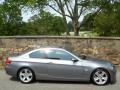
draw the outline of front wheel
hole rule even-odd
[[[104,85],[108,83],[109,79],[109,73],[105,70],[101,69],[97,69],[94,73],[93,71],[92,79],[93,83],[97,85]]]
[[[32,82],[34,78],[34,74],[31,69],[27,68],[24,68],[20,70],[18,74],[18,76],[19,80],[23,83],[28,83]]]

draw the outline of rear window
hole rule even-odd
[[[37,51],[33,52],[30,54],[29,55],[30,58],[45,58],[45,54],[44,51]]]

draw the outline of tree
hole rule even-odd
[[[38,35],[61,35],[61,33],[65,32],[65,28],[64,23],[62,18],[58,16],[54,16],[54,15],[48,12],[43,11],[38,15],[34,15],[36,16],[31,17],[31,19],[29,19],[28,27],[30,32],[34,32],[31,34]]]
[[[120,1],[118,0],[4,0],[4,2],[0,4],[0,35],[49,35],[59,35],[66,30],[66,31],[69,36],[69,31],[72,29],[74,31],[74,35],[79,35],[79,31],[84,29],[89,30],[93,30],[93,31],[98,33],[101,36],[119,36],[120,32],[119,29],[120,29],[119,25],[120,27]],[[30,20],[29,22],[23,22],[22,19],[21,11],[23,7],[32,8],[34,11],[35,9],[39,10],[39,15],[33,16]],[[62,16],[63,17],[57,16],[55,16],[48,12],[45,12],[46,8],[45,10],[46,7],[52,8],[54,10]],[[80,22],[80,18],[83,17],[84,17],[83,21]],[[67,18],[71,19],[71,22],[67,23],[68,22]]]
[[[94,1],[93,6],[99,7],[100,9],[101,10],[97,13],[91,13],[86,15],[82,23],[82,27],[87,30],[91,30],[96,33],[100,36],[119,36],[120,34],[120,30],[119,32],[120,26],[119,28],[120,24],[120,1],[116,0],[99,0],[97,1],[98,0]]]
[[[100,13],[96,18],[95,16],[94,25],[94,30],[93,31],[98,33],[100,37],[101,36],[120,36],[120,20],[118,19],[117,18],[116,14],[114,13],[110,13],[112,14],[108,15],[104,13]]]
[[[85,16],[84,17],[84,18],[81,24],[82,31],[92,31],[93,27],[94,28],[93,24],[94,20],[94,17],[92,13],[90,13]]]
[[[65,31],[65,27],[63,21],[63,19],[61,17],[52,15],[51,13],[45,12],[44,13],[43,7],[44,9],[44,5],[39,5],[40,12],[39,15],[33,16],[29,22],[23,22],[22,19],[22,13],[21,15],[22,10],[24,7],[36,9],[32,4],[37,2],[36,1],[36,0],[35,1],[29,0],[24,0],[20,1],[16,0],[5,0],[4,2],[0,4],[0,35],[59,35],[63,32]],[[44,0],[43,1],[41,0],[43,4],[43,2]]]
[[[0,26],[0,35],[17,35],[19,31],[19,27],[21,27],[22,21],[21,10],[20,5],[21,5],[19,1],[13,0],[6,0],[1,4],[0,5],[0,13],[1,11],[0,16],[0,20],[1,18],[0,24],[1,28]]]
[[[102,7],[101,13],[100,11],[97,16],[94,17],[94,21],[93,24],[94,26],[93,31],[98,33],[100,37],[101,36],[120,36],[120,30],[119,32],[120,28],[120,16],[119,18],[120,14],[120,1],[116,0],[118,1],[114,0],[112,0],[110,1],[104,5],[103,9]]]
[[[79,19],[84,12],[85,14],[86,8],[86,2],[84,2],[81,0],[53,0],[54,4],[56,4],[54,8],[52,5],[48,4],[48,6],[52,8],[60,14],[62,15],[65,23],[66,29],[68,31],[67,25],[67,21],[66,17],[69,17],[72,21],[72,25],[75,37],[76,36],[80,35],[79,34],[80,25],[79,20]],[[60,9],[58,11],[56,8],[56,7]]]
[[[44,0],[40,1],[42,0],[37,0],[37,4],[39,4],[35,6],[38,6],[43,5],[47,6],[51,8],[61,15],[63,18],[66,29],[67,34],[69,35],[69,31],[67,25],[67,17],[71,19],[72,20],[72,24],[74,33],[74,35],[79,35],[79,32],[81,25],[79,21],[79,20],[83,14],[87,14],[86,13],[91,11],[92,13],[93,6],[92,8],[91,6],[91,2],[95,0]],[[97,11],[99,10],[94,10],[94,12]],[[99,9],[95,7],[94,7],[95,9]]]

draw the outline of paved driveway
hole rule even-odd
[[[55,82],[51,81],[37,81],[31,84],[24,84],[20,83],[17,79],[13,78],[10,76],[6,75],[5,71],[4,70],[0,70],[0,90],[120,90],[120,69],[117,73],[117,83],[112,85],[111,84],[106,86],[98,86],[88,83],[80,82],[82,83],[78,82],[80,83],[70,82],[57,82],[53,81]]]

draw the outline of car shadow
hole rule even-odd
[[[52,84],[91,84],[91,82],[79,81],[58,81],[54,80],[56,81],[50,80],[37,80],[31,83],[38,83],[49,84],[47,83]],[[14,77],[11,77],[10,80],[16,82],[20,82],[18,78]]]
[[[13,81],[19,82],[18,78],[14,77],[10,77],[10,80]]]
[[[56,84],[92,84],[90,82],[80,81],[59,81],[47,80],[39,80],[35,82],[42,83],[46,83],[53,84],[51,83]]]

